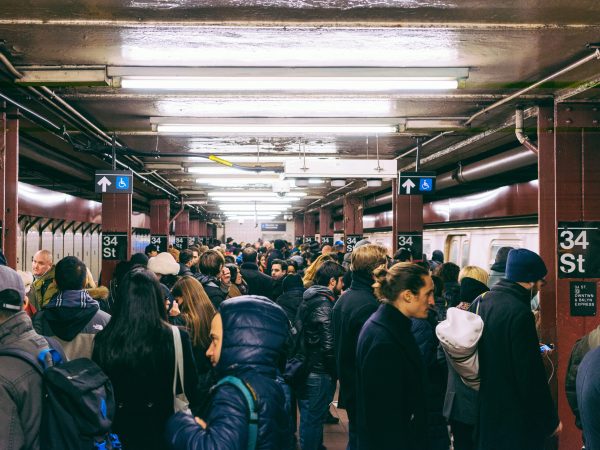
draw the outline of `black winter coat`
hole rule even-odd
[[[483,333],[478,345],[481,383],[479,394],[479,405],[478,436],[479,448],[487,450],[535,450],[543,448],[545,438],[551,435],[558,425],[559,421],[547,382],[547,377],[542,360],[533,315],[530,308],[531,292],[516,283],[501,279],[480,302],[479,313],[484,323]]]
[[[262,296],[272,299],[272,278],[269,276],[259,271],[257,264],[245,262],[241,265],[240,270],[244,279],[248,286],[248,291],[249,295]]]
[[[332,319],[333,323],[334,341],[338,375],[340,384],[339,397],[339,406],[346,409],[351,422],[355,420],[356,404],[356,351],[358,339],[361,329],[370,316],[377,310],[379,303],[374,295],[372,286],[373,282],[372,277],[356,272],[353,273],[351,286],[338,300],[334,306]]]
[[[285,344],[288,336],[288,322],[282,309],[269,300],[251,296],[240,296],[225,301],[221,306],[220,312],[223,322],[224,335],[220,359],[216,367],[219,377],[230,375],[240,378],[250,386],[257,396],[259,430],[256,450],[282,450],[290,439],[289,419],[285,410],[285,398],[281,386],[276,382],[277,362],[284,357]],[[180,413],[169,419],[166,435],[173,450],[205,450],[246,449],[248,445],[248,409],[246,401],[242,394],[236,387],[226,384],[213,389],[210,405],[205,420],[209,427],[203,429],[195,423],[194,418]]]
[[[357,356],[357,431],[360,450],[422,450],[428,448],[427,437],[427,411],[425,389],[425,372],[421,355],[411,331],[411,321],[392,305],[382,304],[364,325],[358,339]]]
[[[216,277],[212,276],[205,275],[200,273],[196,275],[196,279],[201,283],[206,293],[214,307],[218,310],[219,306],[227,297],[227,293],[222,290],[220,286],[220,281]]]
[[[302,286],[297,288],[294,288],[287,291],[282,294],[277,298],[276,303],[283,308],[290,322],[294,323],[299,306],[303,298],[303,294],[305,290]]]
[[[332,378],[336,378],[335,358],[333,344],[333,328],[331,320],[334,297],[333,293],[324,286],[314,285],[306,290],[303,295],[303,300],[298,310],[296,321],[301,321],[304,334],[304,344],[310,372],[329,374]]]

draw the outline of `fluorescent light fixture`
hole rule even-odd
[[[296,201],[300,200],[300,197],[286,196],[284,197],[275,197],[277,196],[269,197],[263,197],[259,196],[251,197],[211,197],[212,201],[225,203],[232,202],[239,202],[240,200],[252,202],[260,202],[265,204],[274,203],[288,203],[291,201]]]
[[[207,196],[214,197],[245,197],[278,198],[277,194],[269,191],[210,191]],[[297,197],[305,197],[308,193],[298,191],[288,194]]]
[[[266,216],[262,215],[254,216],[255,215],[250,216],[246,216],[240,215],[231,216],[227,215],[227,220],[234,221],[238,220],[236,221],[243,220],[241,221],[251,220],[255,220],[253,219],[265,221],[266,220],[271,220],[275,219],[276,215]]]
[[[357,134],[361,135],[390,134],[397,132],[397,125],[391,124],[380,124],[358,123],[353,124],[339,123],[278,123],[268,123],[166,123],[157,125],[156,129],[159,134],[205,134],[210,135],[233,134],[291,134],[295,135],[312,134]]]
[[[308,181],[309,184],[323,184],[324,182],[324,180],[323,179],[315,178],[309,178]]]
[[[373,179],[375,180],[367,180],[366,184],[368,188],[369,187],[381,187],[382,185],[382,180],[378,179]]]
[[[391,92],[407,90],[445,90],[458,88],[458,79],[468,78],[468,68],[424,68],[340,67],[257,67],[253,68],[217,67],[179,67],[175,68],[163,67],[108,67],[108,73],[110,77],[120,78],[122,88],[127,89],[162,90],[182,90],[212,92],[243,91],[254,91],[273,92],[277,91],[324,92],[338,91],[349,92]]]
[[[205,200],[190,200],[184,199],[184,204],[193,205],[207,205],[209,201]]]
[[[246,203],[242,204],[236,203],[230,204],[218,204],[219,208],[224,211],[253,211],[257,210],[258,212],[269,211],[282,211],[291,208],[291,204],[272,204],[263,206],[262,204],[258,205],[251,203]]]
[[[264,178],[257,176],[256,177],[236,178],[237,177],[219,178],[202,178],[196,179],[196,183],[201,184],[206,184],[214,186],[225,187],[238,187],[252,185],[269,185],[280,180],[278,177],[272,177]]]
[[[297,185],[308,178],[308,184],[312,178],[320,178],[329,179],[333,177],[337,179],[376,179],[395,178],[397,175],[397,161],[393,160],[337,159],[330,161],[315,159],[309,160],[307,159],[305,163],[303,160],[291,160],[285,162],[283,177],[286,179],[293,179]]]
[[[344,187],[346,184],[346,180],[344,179],[332,179],[330,183],[331,187]]]
[[[284,156],[272,156],[268,155],[264,156],[261,151],[260,159],[255,156],[243,156],[233,155],[219,156],[219,158],[224,159],[230,162],[235,163],[263,164],[274,163],[283,163],[288,160],[293,159],[300,159],[301,157],[298,153]],[[321,157],[320,159],[331,160],[335,159],[335,157]]]
[[[215,164],[203,166],[193,166],[187,168],[187,172],[196,174],[205,175],[213,175],[217,176],[224,175],[243,175],[247,176],[260,175],[275,175],[275,171],[268,171],[254,172],[250,170],[244,170],[236,168],[228,167],[219,167],[215,162]]]

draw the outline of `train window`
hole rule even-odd
[[[447,257],[446,261],[454,263],[462,267],[469,261],[469,254],[470,246],[469,237],[465,235],[448,235],[446,242],[446,253]]]
[[[462,243],[461,256],[461,263],[460,267],[464,267],[468,265],[469,263],[470,246],[470,242],[468,239],[464,239]]]
[[[430,240],[424,240],[423,243],[423,253],[429,258],[431,258],[431,251],[432,253],[431,247],[432,245]]]
[[[496,255],[499,249],[503,247],[507,247],[520,248],[522,247],[522,241],[520,240],[496,239],[491,241],[490,248],[490,256],[489,261],[490,267],[495,261]]]

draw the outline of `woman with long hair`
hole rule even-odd
[[[226,267],[229,269],[231,277],[230,278],[231,282],[228,293],[228,298],[231,298],[248,294],[248,287],[242,276],[240,271],[237,265],[233,264],[226,264]]]
[[[304,287],[307,288],[313,285],[315,276],[318,270],[324,262],[329,261],[335,261],[332,255],[326,254],[328,255],[321,255],[314,260],[314,261],[305,271],[303,279]]]
[[[197,378],[190,340],[187,332],[181,329],[176,335],[168,323],[159,282],[153,273],[143,268],[137,268],[125,274],[119,285],[111,319],[107,326],[95,336],[92,359],[103,369],[112,382],[117,408],[112,430],[119,435],[125,448],[132,450],[162,450],[167,448],[163,437],[166,421],[174,412],[173,382],[175,375],[176,352],[174,340],[177,336],[181,338],[184,372],[184,387],[177,381],[177,394],[185,393],[190,402],[190,407],[194,408],[199,402],[196,388]]]

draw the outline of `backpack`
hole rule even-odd
[[[39,440],[41,450],[116,450],[122,448],[118,436],[110,433],[115,407],[112,384],[96,363],[85,357],[62,363],[62,358],[59,352],[53,348],[42,350],[37,359],[29,353],[20,349],[7,348],[0,350],[0,356],[9,356],[20,359],[30,364],[42,376],[43,386],[42,419]]]
[[[304,310],[304,314],[300,315],[300,311],[296,318],[294,326],[292,327],[293,339],[293,344],[291,348],[283,375],[285,382],[290,386],[296,388],[300,387],[306,380],[310,371],[311,362],[307,356],[305,341],[304,323],[318,304]]]
[[[253,389],[246,384],[243,380],[234,376],[226,376],[217,382],[216,387],[226,384],[234,385],[243,395],[246,401],[248,407],[249,415],[248,450],[255,450],[257,444],[258,434],[258,412],[256,403],[257,403],[256,395]]]

